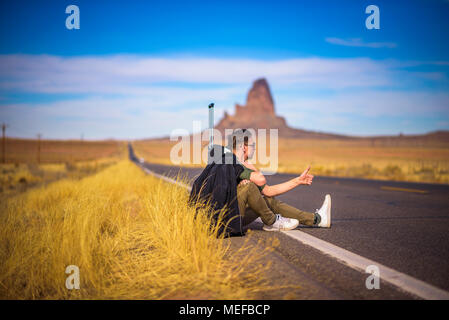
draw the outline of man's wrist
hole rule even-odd
[[[299,177],[297,177],[293,179],[295,184],[295,186],[303,185],[302,184],[302,183]]]

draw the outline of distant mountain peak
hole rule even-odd
[[[260,78],[255,80],[247,95],[246,103],[244,106],[237,104],[235,106],[235,114],[231,115],[225,112],[223,117],[215,127],[217,129],[224,134],[226,129],[246,128],[261,129],[278,129],[278,133],[280,137],[303,138],[330,138],[345,137],[337,135],[321,133],[292,128],[288,126],[284,117],[276,115],[274,106],[274,102],[268,82],[265,78]]]
[[[253,82],[253,86],[249,91],[247,97],[246,104],[246,108],[251,112],[259,112],[267,114],[275,115],[274,103],[268,83],[265,78],[260,78]]]
[[[260,78],[253,82],[253,84],[247,95],[246,104],[244,106],[237,104],[235,106],[235,111],[234,115],[229,115],[226,111],[223,118],[216,127],[218,130],[241,128],[252,128],[256,129],[260,128],[264,128],[268,129],[273,128],[283,128],[287,126],[284,118],[276,116],[274,107],[274,103],[268,83],[265,78]]]

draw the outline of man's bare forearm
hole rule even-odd
[[[266,184],[266,180],[261,172],[253,165],[246,162],[243,164],[248,168],[255,171],[254,173],[251,173],[251,180],[259,186],[265,185],[265,186],[262,190],[262,194],[269,197],[273,197],[287,192],[291,190],[300,185],[311,185],[313,179],[313,175],[309,174],[310,166],[298,177],[296,177],[283,183],[271,186],[267,185]]]
[[[271,185],[267,185],[263,188],[262,193],[263,194],[269,197],[273,197],[287,192],[293,189],[299,185],[301,185],[300,184],[297,178],[293,178],[293,179],[286,181],[286,182],[270,186]]]

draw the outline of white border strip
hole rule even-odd
[[[371,265],[379,267],[380,279],[388,282],[405,291],[413,294],[421,298],[431,300],[449,300],[449,292],[443,290],[412,277],[385,266],[377,262],[368,259],[344,249],[310,235],[304,232],[297,230],[293,230],[289,231],[281,231],[286,235],[299,241],[337,259],[346,264],[350,267],[360,271],[365,272],[366,268]]]
[[[374,265],[378,267],[380,272],[380,279],[389,283],[397,287],[402,290],[424,299],[431,300],[449,300],[449,292],[443,290],[400,272],[385,266],[377,262],[368,259],[308,234],[299,230],[293,230],[289,231],[281,231],[286,235],[318,250],[325,254],[329,255],[352,268],[365,273],[367,266]],[[168,182],[176,184],[185,188],[191,192],[192,187],[165,176],[156,173],[146,168],[142,165],[139,165],[145,172]]]
[[[192,188],[191,186],[184,184],[168,177],[163,175],[161,175],[147,168],[142,165],[142,166],[139,165],[146,173],[154,176],[163,180],[171,183],[176,184],[187,189],[190,192]]]

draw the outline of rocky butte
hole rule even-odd
[[[260,129],[278,129],[279,137],[292,138],[349,138],[342,135],[331,134],[309,131],[293,128],[288,126],[284,117],[276,115],[275,110],[274,101],[267,81],[264,77],[255,81],[248,93],[245,105],[236,104],[234,116],[225,112],[224,116],[215,127],[224,135],[225,129],[247,128]]]
[[[360,137],[362,136],[352,136],[292,128],[287,123],[284,117],[275,114],[275,105],[268,82],[265,78],[260,78],[253,82],[252,86],[248,93],[245,105],[236,104],[233,116],[225,112],[224,116],[215,127],[221,132],[222,138],[225,138],[225,129],[247,128],[260,129],[267,129],[267,135],[269,135],[269,129],[278,129],[278,135],[280,138],[321,139],[333,139],[369,141],[372,146],[379,145],[389,145],[396,146],[400,142],[411,144],[418,146],[426,146],[432,143],[447,143],[449,140],[449,131],[445,130],[436,131],[425,134],[406,135],[400,134],[396,136],[383,135]],[[191,140],[195,136],[199,136],[201,141],[201,135],[205,134],[206,139],[202,142],[207,145],[207,137],[210,131],[206,128],[203,132],[190,135]],[[153,138],[148,140],[162,140],[164,141],[170,137],[162,137],[158,138]],[[205,118],[207,117],[206,108],[205,110]],[[217,106],[218,109],[222,106]]]

